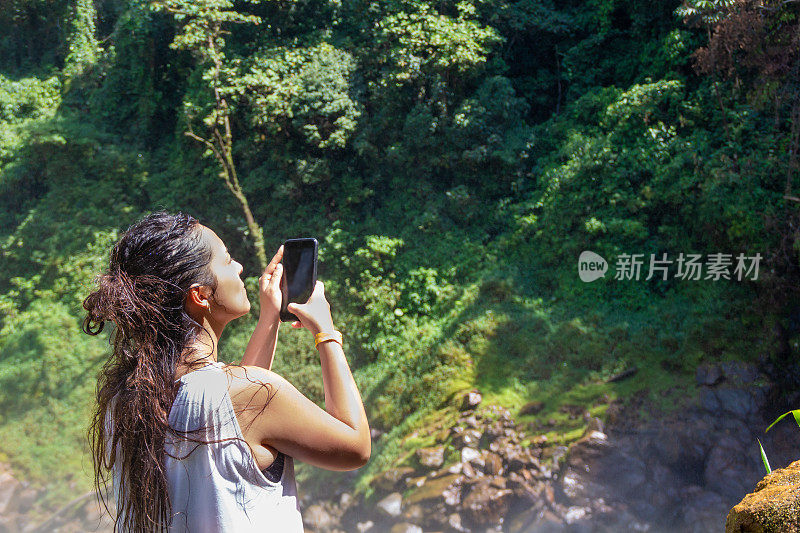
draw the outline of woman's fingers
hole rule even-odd
[[[277,264],[279,264],[282,259],[284,247],[281,245],[276,253],[270,261],[265,270],[265,274],[272,274]]]
[[[314,288],[312,294],[312,298],[316,295],[322,296],[323,298],[325,297],[324,286],[323,282],[318,280],[317,280]]]
[[[272,281],[274,277],[275,269],[282,259],[284,247],[281,245],[278,250],[269,263],[263,272],[261,277],[259,279],[262,290],[265,290]]]
[[[268,282],[269,288],[273,291],[279,291],[281,277],[283,268],[282,264],[278,263],[275,267],[273,273],[269,278]]]

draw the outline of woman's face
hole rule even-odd
[[[213,253],[209,267],[210,271],[217,281],[217,288],[214,296],[210,298],[210,312],[219,322],[224,323],[247,314],[251,305],[247,297],[246,289],[240,277],[243,270],[243,266],[231,257],[225,245],[215,232],[206,226],[202,226],[203,240]]]

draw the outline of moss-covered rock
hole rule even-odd
[[[800,532],[800,461],[795,461],[785,468],[775,470],[762,479],[757,485],[755,491],[749,494],[728,513],[726,524],[726,533],[795,533]]]

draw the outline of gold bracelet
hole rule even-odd
[[[341,332],[334,330],[332,333],[322,332],[315,334],[315,349],[320,344],[329,341],[333,341],[339,343],[341,346],[343,341]]]

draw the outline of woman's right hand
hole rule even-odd
[[[329,303],[326,298],[324,292],[324,286],[322,282],[318,280],[309,299],[306,304],[288,303],[287,310],[297,316],[299,320],[292,323],[293,328],[299,328],[304,327],[310,330],[313,336],[322,332],[333,332],[334,330]]]

